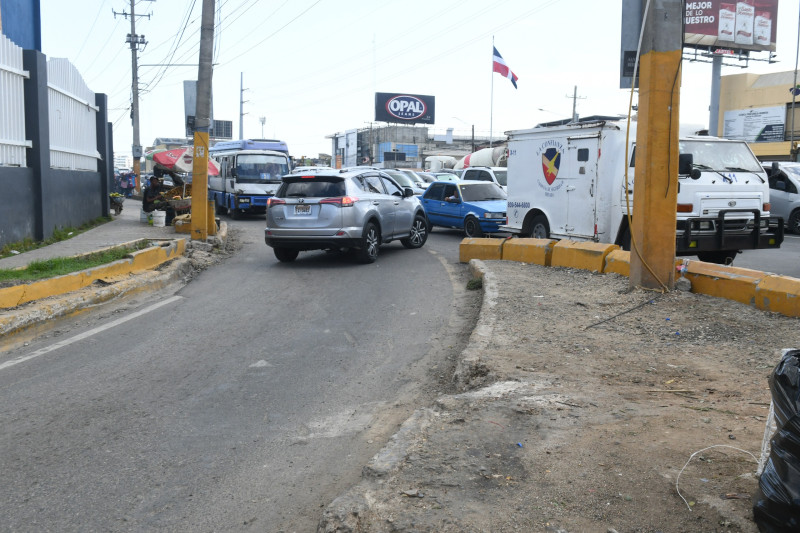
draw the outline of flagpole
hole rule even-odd
[[[493,119],[493,82],[494,78],[493,74],[494,68],[494,35],[492,38],[493,51],[492,52],[492,59],[491,80],[491,86],[490,109],[490,123],[489,148],[493,147],[492,146]]]

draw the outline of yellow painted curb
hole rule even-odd
[[[610,251],[605,258],[605,263],[603,271],[605,273],[615,273],[624,276],[629,277],[630,273],[630,251],[629,251],[619,249]]]
[[[490,260],[502,260],[502,249],[505,239],[491,238],[464,238],[460,244],[459,251],[459,260],[463,263],[468,263],[471,259]]]
[[[760,280],[755,290],[755,306],[760,309],[779,313],[789,316],[800,317],[800,279],[784,276],[772,275],[768,275]]]
[[[0,309],[12,308],[32,301],[63,294],[87,287],[99,279],[117,278],[141,271],[150,270],[167,261],[184,255],[186,242],[184,238],[166,241],[165,243],[134,252],[127,258],[105,265],[53,278],[16,286],[0,289]]]
[[[603,272],[605,265],[605,258],[611,251],[620,249],[618,245],[602,243],[586,242],[578,242],[565,240],[561,240],[554,245],[551,266],[569,267],[598,272]]]
[[[551,266],[552,251],[556,241],[548,239],[522,238],[505,239],[502,249],[502,260],[508,260],[536,264],[544,266]]]
[[[761,271],[698,261],[689,261],[684,276],[692,282],[692,292],[706,294],[712,296],[721,297],[749,305],[754,305],[757,285],[761,280],[769,275]]]

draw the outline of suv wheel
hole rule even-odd
[[[292,262],[297,258],[299,251],[294,249],[286,248],[274,248],[274,254],[280,262]]]
[[[367,264],[375,262],[378,256],[378,250],[380,243],[380,233],[376,225],[369,221],[364,228],[361,247],[357,251],[357,258],[359,262]]]
[[[411,231],[409,237],[401,239],[401,243],[405,248],[412,249],[423,247],[427,239],[428,223],[425,216],[421,214],[417,214],[412,224]]]

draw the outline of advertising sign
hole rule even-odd
[[[411,124],[421,123],[426,124],[434,124],[435,116],[435,97],[427,95],[416,95],[401,93],[375,93],[375,120],[385,122]]]
[[[723,138],[743,140],[749,142],[784,142],[786,108],[783,106],[726,111],[724,115]]]
[[[685,1],[685,14],[684,45],[712,49],[720,48],[745,51],[776,51],[778,0],[717,0],[695,1]]]

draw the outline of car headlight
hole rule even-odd
[[[484,218],[491,219],[505,218],[505,213],[490,212],[486,212],[485,214],[484,212]]]

